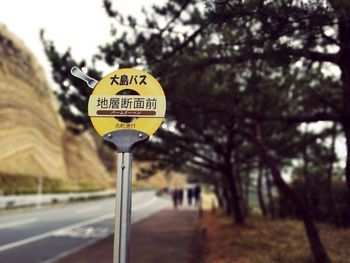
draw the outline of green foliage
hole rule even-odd
[[[112,41],[101,45],[99,54],[92,56],[92,61],[101,61],[109,65],[123,67],[140,66],[159,78],[167,96],[167,118],[163,127],[147,145],[139,148],[135,155],[137,159],[145,161],[157,161],[158,168],[190,172],[193,180],[200,180],[210,183],[215,182],[228,173],[238,179],[247,171],[253,173],[260,157],[252,140],[258,128],[266,146],[280,168],[293,168],[293,161],[302,159],[305,144],[319,149],[318,139],[326,140],[332,135],[328,129],[318,132],[305,132],[300,129],[299,123],[328,120],[337,122],[341,120],[339,113],[343,111],[343,93],[341,80],[324,73],[324,62],[336,63],[335,54],[327,51],[339,48],[337,30],[331,30],[330,34],[325,34],[326,27],[331,27],[336,20],[341,18],[334,3],[323,5],[320,0],[303,4],[297,1],[218,1],[209,2],[181,0],[170,0],[161,6],[155,6],[144,12],[144,20],[124,16],[114,9],[111,1],[104,0],[103,4],[116,32]],[[46,52],[52,64],[54,77],[62,90],[57,94],[61,102],[61,114],[68,120],[85,129],[89,126],[86,108],[86,102],[90,91],[84,87],[75,89],[72,97],[66,88],[67,81],[75,86],[80,84],[69,76],[69,70],[72,65],[85,66],[86,62],[76,63],[68,51],[62,55],[58,54],[52,42],[42,38]],[[329,159],[320,158],[311,164],[313,169]],[[70,106],[72,102],[79,112],[78,118]],[[142,173],[147,177],[157,169]],[[96,71],[90,71],[93,77],[99,77]],[[331,151],[326,146],[323,151]],[[325,186],[322,180],[320,187]]]
[[[37,178],[28,176],[13,175],[1,175],[0,178],[1,191],[5,194],[9,194],[28,193],[33,193],[37,191],[38,182]]]
[[[0,174],[0,192],[5,195],[26,194],[36,194],[38,190],[38,178],[33,176],[25,175],[12,175]],[[97,186],[91,182],[84,181],[74,182],[66,180],[51,178],[46,178],[46,176],[43,180],[43,186],[42,193],[53,193],[76,192],[82,192],[103,190],[103,188]]]
[[[314,33],[320,21],[314,17],[332,19],[326,9],[319,7],[311,16],[307,7],[295,7],[291,3],[281,2],[277,3],[269,2],[256,7],[253,1],[249,5],[234,1],[214,1],[211,6],[205,6],[200,2],[192,2],[184,0],[173,0],[144,12],[144,20],[124,16],[114,9],[111,1],[103,0],[104,6],[118,32],[112,42],[100,45],[100,53],[91,57],[93,61],[101,60],[109,65],[124,67],[141,65],[160,79],[168,99],[166,128],[157,133],[157,139],[147,145],[147,151],[142,149],[136,153],[136,158],[143,160],[157,160],[160,168],[175,169],[182,171],[196,170],[203,175],[222,170],[223,155],[234,149],[243,156],[239,157],[245,162],[252,157],[254,149],[244,137],[244,133],[250,133],[255,125],[253,121],[273,120],[291,116],[301,116],[301,122],[304,115],[335,111],[330,105],[339,105],[340,91],[333,88],[336,82],[329,78],[322,77],[321,68],[290,54],[288,45],[278,38],[283,36],[297,39],[303,45],[312,48],[321,43],[321,38],[318,33],[311,39],[306,38]],[[46,52],[51,62],[55,81],[60,85],[61,90],[57,95],[61,102],[61,113],[65,119],[75,124],[74,129],[86,129],[89,125],[86,107],[90,90],[80,86],[79,80],[69,77],[69,70],[73,65],[86,66],[86,61],[76,63],[68,50],[63,55],[59,55],[52,42],[42,37]],[[263,127],[263,134],[273,134],[268,142],[270,148],[285,160],[296,155],[298,141],[297,120],[284,123],[269,123]],[[101,77],[94,71],[90,71],[93,77]],[[67,82],[74,93],[67,91]],[[294,66],[298,60],[300,67]],[[77,116],[73,108],[80,112]],[[318,98],[328,98],[324,101]]]
[[[299,178],[293,182],[293,188],[299,196],[303,196],[306,203],[310,203],[310,208],[315,219],[319,222],[328,223],[336,226],[349,227],[350,217],[350,205],[348,201],[348,191],[343,181],[338,176],[332,186],[332,197],[334,200],[335,208],[330,201],[330,197],[328,193],[326,179],[321,171],[310,171],[311,187],[309,188],[306,187],[304,181]],[[300,215],[295,208],[289,199],[282,195],[279,198],[279,214],[281,217],[296,218],[300,218]],[[308,194],[310,197],[308,200]]]
[[[70,130],[76,133],[86,130],[89,126],[89,119],[86,113],[87,111],[87,102],[92,90],[86,87],[86,84],[71,75],[70,71],[73,66],[77,66],[81,68],[87,67],[86,62],[85,61],[77,62],[72,58],[70,49],[67,50],[62,54],[57,50],[52,41],[46,40],[44,36],[44,31],[41,31],[40,35],[47,57],[51,63],[52,69],[52,75],[54,80],[58,85],[58,89],[55,94],[59,102],[59,111],[61,115],[66,121]],[[99,79],[101,78],[101,73],[95,69],[88,68],[87,73],[94,78]]]

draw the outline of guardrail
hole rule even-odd
[[[24,195],[20,195],[0,196],[0,209],[7,209],[25,207],[48,204],[68,202],[88,200],[107,197],[115,195],[115,190],[107,190],[105,191],[91,192],[81,193],[47,194],[43,194],[39,196],[36,194]]]

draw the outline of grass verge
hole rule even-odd
[[[202,250],[202,262],[211,263],[313,263],[303,226],[301,222],[290,220],[269,220],[261,218],[255,218],[248,220],[247,226],[235,226],[230,218],[220,215],[214,215],[209,212],[205,212],[201,220],[198,221],[197,229],[201,232],[205,231],[205,240]],[[350,263],[350,251],[348,247],[350,243],[350,229],[338,229],[323,224],[319,226],[321,236],[325,246],[334,263]]]
[[[38,178],[33,176],[25,175],[10,175],[0,174],[0,194],[8,195],[19,194],[32,194],[37,192],[38,184]],[[45,177],[43,181],[43,193],[54,193],[77,192],[85,192],[103,190],[103,188],[96,185],[89,181],[82,181],[74,182],[69,180],[50,178]]]

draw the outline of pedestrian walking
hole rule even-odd
[[[179,192],[177,188],[175,188],[174,190],[173,188],[172,195],[173,205],[176,210],[178,205],[179,199]]]
[[[200,203],[201,199],[201,188],[199,184],[195,186],[193,196],[194,194],[195,204],[198,207]]]
[[[191,206],[192,204],[193,192],[192,188],[188,188],[187,191],[187,197],[188,205]]]
[[[178,191],[179,199],[179,203],[178,201],[179,205],[183,205],[183,190],[181,187]]]

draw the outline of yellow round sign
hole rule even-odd
[[[107,75],[98,82],[89,99],[88,111],[92,123],[95,129],[102,137],[111,132],[119,130],[132,130],[141,131],[150,136],[159,128],[163,121],[166,109],[166,99],[162,88],[159,82],[152,76],[146,72],[129,68],[115,71]]]

